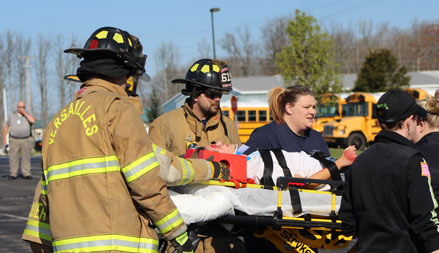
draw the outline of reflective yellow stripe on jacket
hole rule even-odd
[[[181,174],[182,172],[181,178],[177,185],[185,185],[191,182],[192,182],[193,178],[194,178],[195,172],[192,166],[187,160],[178,157],[174,157],[180,162],[181,170]],[[166,155],[166,150],[155,144],[153,144],[153,149],[156,155]]]
[[[154,168],[159,166],[159,164],[155,157],[154,152],[151,152],[138,159],[122,169],[126,182],[129,183],[135,180],[141,176],[148,172]]]
[[[118,160],[116,156],[106,156],[104,157],[92,158],[88,158],[65,163],[54,165],[49,167],[44,173],[48,184],[52,181],[90,174],[102,173],[120,171],[120,168]]]
[[[193,167],[192,169],[192,165],[186,160],[181,158],[176,157],[180,162],[183,169],[182,170],[182,176],[181,180],[178,183],[178,185],[185,185],[191,182],[193,179],[195,173]]]
[[[111,234],[109,235],[101,235],[89,236],[59,240],[55,240],[53,243],[53,248],[54,252],[84,252],[107,251],[139,252],[158,252],[158,241],[154,239],[143,238],[121,235]]]
[[[174,228],[179,227],[183,222],[183,220],[180,214],[176,208],[174,211],[173,211],[169,214],[156,223],[155,224],[159,230],[161,234],[164,234],[170,231]]]
[[[43,195],[47,195],[47,182],[45,180],[41,180],[41,194]]]
[[[24,232],[24,234],[25,234],[50,241],[52,240],[52,233],[51,235],[50,225],[46,223],[44,223],[40,221],[28,219]]]

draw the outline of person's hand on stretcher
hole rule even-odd
[[[338,170],[342,169],[344,167],[352,165],[357,156],[356,153],[356,149],[355,144],[351,146],[347,147],[344,151],[341,157],[335,161],[335,165],[337,166]],[[329,171],[329,169],[324,167],[322,170],[310,176],[306,177],[307,178],[314,179],[327,180],[331,179],[331,175]],[[310,184],[308,188],[314,188],[318,186],[318,184]],[[297,174],[294,174],[295,177],[300,178],[306,178],[302,176]]]
[[[324,163],[321,163],[321,169],[315,173],[306,177],[308,178],[324,180],[328,180],[332,178],[331,172],[329,167],[333,169],[339,170],[344,167],[348,166],[352,164],[356,157],[356,149],[354,145],[346,148],[344,151],[342,156],[334,162],[330,159],[323,159]],[[236,154],[237,146],[234,144],[225,144],[220,141],[214,144],[200,148],[205,150],[210,151],[228,154]],[[306,176],[300,176],[300,173],[296,173],[292,165],[290,169],[293,175],[304,178]],[[315,159],[322,161],[322,159],[315,158],[315,155],[311,156],[307,155],[308,157],[303,158],[314,160]],[[317,155],[328,158],[329,156],[322,153]],[[253,178],[252,176],[248,176],[258,182],[257,178]],[[317,186],[317,185],[310,185],[310,188],[313,188]],[[287,155],[293,153],[298,153],[296,152],[290,152],[285,154]],[[197,157],[198,153],[194,153],[195,157]],[[327,165],[335,164],[335,166],[329,166]],[[317,161],[312,161],[315,163]]]

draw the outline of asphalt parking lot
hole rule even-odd
[[[31,252],[31,251],[27,243],[21,240],[21,236],[25,227],[29,211],[32,203],[35,187],[42,173],[41,168],[41,156],[33,156],[31,160],[32,168],[31,172],[32,172],[33,179],[24,179],[20,177],[14,180],[8,180],[9,170],[9,166],[8,157],[4,156],[0,156],[0,252],[4,253],[9,252],[17,253],[18,252]]]

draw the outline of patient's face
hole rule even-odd
[[[235,152],[236,146],[235,144],[224,144],[220,141],[215,144],[212,144],[208,146],[205,146],[205,150],[217,152],[223,153],[232,154]]]

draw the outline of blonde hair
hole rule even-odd
[[[427,95],[425,99],[418,101],[418,105],[424,108],[427,112],[427,116],[426,121],[430,127],[435,128],[439,128],[439,90],[436,90],[434,96]]]
[[[268,98],[269,106],[270,113],[274,121],[278,124],[284,123],[285,122],[283,117],[285,113],[285,107],[288,103],[294,106],[300,96],[309,95],[314,96],[313,92],[309,88],[302,85],[294,85],[285,89],[281,87],[275,87],[270,90],[268,94]]]

